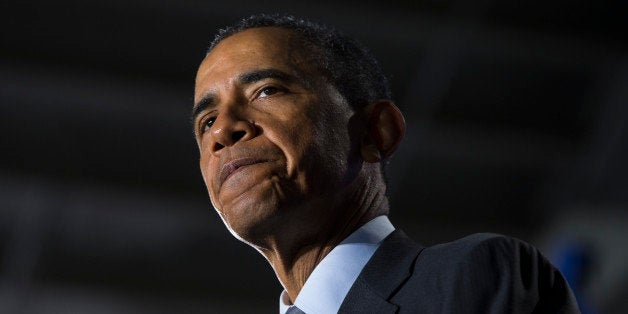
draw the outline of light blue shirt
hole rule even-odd
[[[395,230],[387,216],[378,216],[358,229],[338,245],[317,265],[304,284],[294,303],[300,309],[307,314],[332,313],[337,313],[344,299],[361,271],[385,238]],[[291,305],[285,289],[280,295],[280,314],[285,314]]]

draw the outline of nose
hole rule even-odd
[[[246,141],[256,136],[257,131],[255,125],[251,122],[239,117],[239,115],[231,110],[220,112],[210,129],[211,149],[212,154],[218,154],[224,147],[232,146],[241,141]]]

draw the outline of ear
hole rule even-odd
[[[399,109],[389,100],[379,100],[365,107],[366,120],[367,122],[365,136],[362,141],[361,152],[362,158],[368,162],[378,162],[392,155],[398,146],[405,133],[406,125],[403,115]]]

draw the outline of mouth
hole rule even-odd
[[[246,166],[252,165],[254,164],[266,162],[266,160],[264,160],[253,158],[238,158],[230,161],[223,165],[220,174],[220,186],[231,176],[239,170]]]

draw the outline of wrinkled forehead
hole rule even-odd
[[[245,30],[227,37],[217,44],[207,55],[199,67],[196,78],[196,92],[203,88],[207,80],[213,80],[221,77],[225,78],[234,77],[240,73],[260,69],[277,69],[298,77],[309,83],[323,79],[319,65],[311,51],[308,53],[305,41],[295,31],[279,27],[259,27]]]
[[[273,62],[296,65],[302,67],[306,67],[310,66],[310,59],[307,52],[306,42],[299,34],[292,30],[279,27],[260,27],[245,30],[234,34],[224,39],[220,42],[208,53],[203,61],[203,64],[212,64],[219,63],[231,58],[239,58],[240,62],[262,63],[269,62]]]

